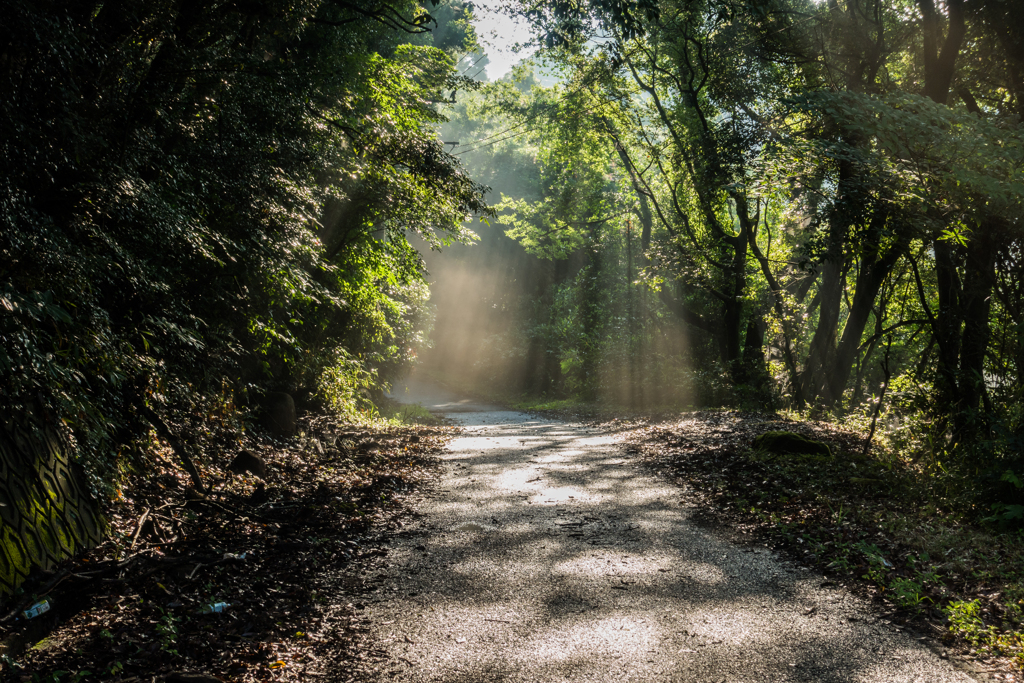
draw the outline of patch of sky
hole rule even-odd
[[[531,37],[529,24],[523,19],[513,17],[507,8],[507,4],[493,0],[482,0],[474,3],[474,19],[473,24],[488,59],[484,68],[488,80],[496,80],[506,75],[516,64],[532,55],[536,50],[535,46],[530,45]]]

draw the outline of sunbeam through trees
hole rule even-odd
[[[697,420],[682,432],[666,426],[657,437],[680,449],[717,409],[737,411],[737,425],[792,420],[844,435],[822,471],[860,492],[886,481],[905,495],[899,506],[1020,544],[1024,508],[1024,0],[525,0],[476,7],[467,0],[0,0],[0,382],[5,432],[2,577],[7,627],[30,601],[21,581],[41,595],[71,575],[82,543],[31,527],[35,508],[79,509],[41,474],[35,504],[8,473],[49,470],[110,520],[98,552],[120,582],[141,538],[147,552],[185,542],[197,508],[253,522],[295,495],[262,458],[302,450],[302,511],[324,505],[362,530],[413,477],[420,435],[401,425],[441,418],[394,401],[409,372],[485,400],[578,416]],[[759,451],[752,434],[713,446],[733,484],[701,469],[701,481],[734,493],[746,514],[763,516],[775,460]],[[1024,575],[1000,575],[1002,631],[1017,637],[987,651],[1023,659]],[[780,511],[806,494],[819,508],[843,486],[821,480],[771,498]],[[971,610],[936,588],[929,595],[958,619]],[[344,485],[316,477],[346,462]],[[155,521],[164,494],[181,516]],[[518,32],[488,41],[486,24]],[[873,473],[844,480],[847,464]],[[884,570],[869,580],[893,593]],[[129,506],[146,490],[144,512]]]

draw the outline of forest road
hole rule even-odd
[[[443,454],[444,473],[438,490],[416,509],[419,514],[392,546],[382,582],[397,590],[365,606],[371,632],[392,663],[378,680],[469,682],[625,681],[727,683],[762,681],[846,682],[850,681],[938,683],[973,680],[913,637],[874,616],[866,602],[767,550],[736,546],[692,522],[684,492],[628,461],[613,431],[550,420],[464,400],[427,383],[410,380],[397,386],[393,397],[446,413],[466,430]]]

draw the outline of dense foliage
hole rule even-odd
[[[538,393],[650,403],[752,404],[879,417],[919,464],[992,496],[1002,517],[1024,516],[1022,390],[1024,301],[1021,235],[1024,61],[1016,1],[981,5],[925,0],[670,0],[520,3],[516,11],[536,24],[540,61],[480,90],[474,79],[485,60],[475,43],[468,4],[330,0],[250,5],[200,1],[85,3],[4,2],[2,185],[2,391],[15,414],[32,406],[69,425],[93,473],[104,480],[148,433],[151,407],[174,422],[224,416],[275,389],[345,411],[411,361],[431,325],[420,250],[471,238],[463,219],[483,210],[484,185],[494,186],[499,219],[476,223],[483,245],[430,263],[462,269],[462,287],[439,292],[437,343],[477,379]]]
[[[150,433],[145,414],[168,417],[172,424],[233,416],[237,404],[256,406],[265,390],[281,390],[350,411],[360,393],[407,362],[427,323],[420,259],[405,237],[413,231],[434,246],[465,238],[464,218],[483,209],[482,192],[437,139],[438,103],[466,84],[454,66],[475,44],[467,7],[454,1],[428,11],[413,1],[350,3],[344,0],[244,3],[198,0],[92,2],[4,0],[0,90],[0,287],[0,389],[6,409],[15,415],[31,407],[67,424],[97,485],[110,484],[126,458]]]
[[[665,383],[703,404],[756,404],[876,418],[881,408],[891,441],[921,466],[969,491],[1004,520],[1024,517],[1024,417],[1021,413],[1024,364],[1022,265],[1024,39],[1014,18],[1020,4],[874,0],[822,3],[807,0],[666,0],[632,7],[627,22],[603,3],[569,6],[522,3],[549,48],[542,55],[558,82],[542,88],[525,69],[506,83],[489,84],[479,115],[489,116],[494,130],[469,139],[469,168],[485,167],[491,138],[526,147],[537,177],[527,193],[507,193],[499,207],[506,232],[534,255],[564,266],[545,288],[543,305],[522,320],[520,340],[506,336],[504,356],[526,358],[523,343],[538,340],[559,360],[550,385],[562,393],[648,403],[666,397]],[[654,339],[684,338],[675,354],[652,353]]]

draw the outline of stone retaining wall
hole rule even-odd
[[[0,597],[9,597],[33,569],[49,569],[61,561],[99,543],[105,535],[105,524],[86,486],[79,468],[71,462],[69,442],[62,434],[60,428],[32,414],[18,420],[9,418],[0,424]]]

